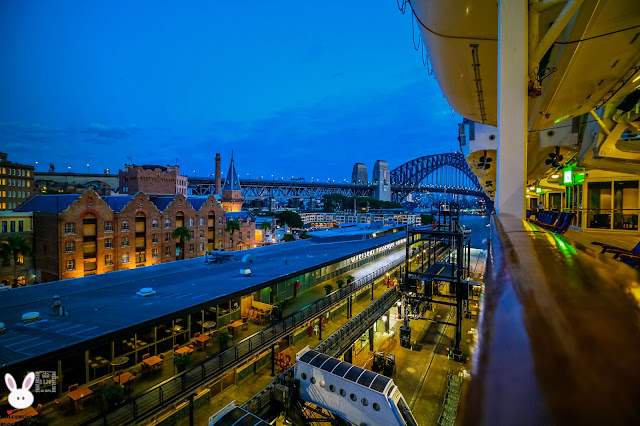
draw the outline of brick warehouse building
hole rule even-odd
[[[100,197],[94,190],[88,190],[82,194],[37,195],[20,207],[18,211],[33,212],[35,281],[42,282],[72,278],[156,264],[176,260],[176,249],[180,243],[172,238],[172,233],[177,227],[184,226],[191,231],[192,240],[184,242],[185,259],[202,256],[206,250],[218,249],[235,250],[255,247],[255,222],[248,212],[226,212],[216,196],[188,198],[181,194],[170,196],[149,196],[141,192],[134,195],[110,196]],[[231,235],[225,231],[227,221],[232,219],[239,220],[241,230]]]
[[[119,170],[118,176],[119,182],[119,193],[124,194],[133,195],[139,192],[143,192],[150,195],[169,195],[180,194],[187,195],[188,181],[188,177],[180,175],[179,166],[144,165],[140,166],[125,164],[125,170]]]

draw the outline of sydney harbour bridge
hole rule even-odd
[[[486,198],[485,194],[463,155],[459,153],[446,153],[419,157],[407,162],[390,171],[391,200],[397,202],[405,201],[408,195],[414,193],[446,193]],[[324,195],[333,194],[340,194],[350,197],[374,197],[377,184],[362,184],[331,182],[308,182],[297,180],[239,179],[245,200],[275,198],[302,199],[320,198]],[[215,180],[210,177],[202,178],[194,177],[189,179],[189,192],[193,195],[207,195],[215,193]]]

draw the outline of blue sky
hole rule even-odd
[[[188,176],[213,174],[215,152],[220,152],[225,173],[232,148],[240,177],[269,176],[348,179],[354,162],[364,162],[371,172],[376,159],[388,160],[391,169],[417,156],[456,150],[458,116],[453,116],[434,78],[428,76],[419,53],[413,50],[410,14],[401,15],[394,0],[348,2],[328,0],[321,2],[217,2],[207,1],[173,2],[38,1],[4,0],[0,4],[0,150],[8,152],[10,160],[33,164],[38,161],[38,171],[44,171],[52,161],[58,170],[86,171],[89,162],[91,171],[123,168],[123,164],[178,164]]]

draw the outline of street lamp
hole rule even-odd
[[[69,165],[68,167],[68,173],[70,173],[70,171],[71,167]]]
[[[35,171],[37,172],[38,161],[36,161],[35,164]]]
[[[89,168],[90,164],[89,166],[89,163],[87,163],[87,172],[90,173]]]

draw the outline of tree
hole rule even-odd
[[[233,219],[232,219],[228,221],[227,220],[225,229],[230,235],[230,240],[231,250],[233,250],[233,235],[235,230],[240,231],[240,224],[237,220]]]
[[[5,242],[0,244],[0,258],[5,263],[13,259],[13,277],[15,286],[17,286],[17,269],[18,259],[21,254],[24,258],[32,254],[32,250],[27,241],[22,235],[10,235]]]
[[[184,226],[180,226],[175,229],[172,234],[172,238],[179,240],[180,246],[180,252],[179,259],[184,259],[184,245],[185,240],[190,242],[191,238],[191,234],[189,230]]]
[[[308,239],[312,237],[309,235],[308,234],[306,230],[302,232],[299,237],[301,239]]]
[[[303,228],[304,226],[302,219],[297,212],[287,210],[283,212],[277,214],[277,219],[286,224],[291,228]]]
[[[434,222],[435,219],[433,215],[429,214],[421,214],[421,224],[424,225],[430,224]]]
[[[282,241],[285,242],[290,242],[295,241],[295,237],[291,234],[285,234],[283,237]]]

